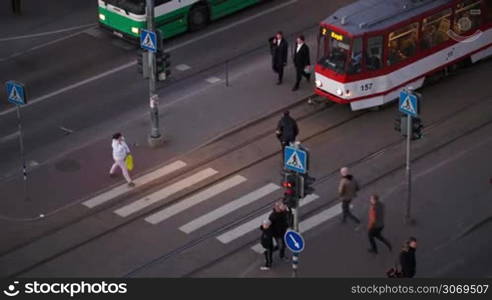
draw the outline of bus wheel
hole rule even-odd
[[[208,7],[205,5],[197,5],[193,7],[192,8],[189,14],[189,20],[188,18],[189,28],[192,32],[193,31],[200,29],[206,26],[208,22],[209,18]]]

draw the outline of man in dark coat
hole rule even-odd
[[[376,244],[375,239],[377,239],[384,243],[388,248],[391,252],[392,247],[388,240],[382,236],[382,231],[384,228],[384,208],[383,203],[380,202],[378,195],[371,195],[370,200],[369,216],[368,227],[368,236],[371,247],[367,250],[372,253],[377,254],[378,252]]]
[[[263,270],[268,270],[270,269],[272,265],[273,243],[273,232],[271,224],[271,221],[265,219],[260,227],[261,232],[262,232],[260,240],[260,242],[264,249],[265,263],[266,264],[259,269]]]
[[[296,121],[290,117],[290,113],[288,110],[284,112],[283,117],[279,120],[276,131],[276,134],[279,139],[281,143],[282,149],[282,158],[283,156],[283,151],[286,146],[295,141],[299,131]]]
[[[273,210],[269,216],[269,221],[270,219],[273,234],[273,238],[275,239],[279,252],[280,259],[285,259],[285,252],[286,244],[285,246],[284,236],[289,226],[289,213],[285,204],[280,200],[274,204]]]
[[[269,39],[272,58],[272,67],[274,71],[278,74],[278,78],[277,85],[279,85],[282,83],[283,75],[283,70],[287,62],[288,49],[288,45],[287,41],[283,38],[283,34],[280,30],[274,37]]]
[[[416,261],[415,254],[417,245],[417,241],[415,237],[410,237],[400,253],[399,260],[400,261],[402,277],[411,278],[415,276],[416,270]]]
[[[298,89],[301,80],[303,76],[304,76],[308,82],[311,76],[309,72],[306,72],[306,69],[310,67],[310,56],[309,47],[305,43],[305,38],[302,34],[297,38],[297,42],[295,50],[293,59],[296,70],[296,82],[292,90],[294,91]]]

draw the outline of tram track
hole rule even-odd
[[[28,267],[9,275],[9,277],[15,277],[24,274],[72,251],[97,240],[133,223],[143,217],[176,203],[192,194],[200,191],[215,183],[244,170],[252,167],[278,154],[279,150],[274,152],[261,157],[256,160],[222,176],[200,188],[186,193],[173,200],[136,215],[88,239],[86,239],[52,255]],[[209,239],[214,237],[232,227],[258,216],[259,212],[264,212],[271,207],[272,201],[250,212],[244,216],[196,238],[185,244],[175,248],[127,273],[124,277],[130,277],[147,268],[156,263],[160,263],[177,256]],[[312,133],[304,138],[302,142],[308,142],[333,130],[368,113],[367,111],[352,114],[351,117],[316,132]],[[404,142],[400,139],[399,141],[388,144],[348,164],[352,167],[365,162],[386,152]],[[477,101],[474,103],[468,103],[466,107],[461,108],[429,124],[424,132],[437,127],[449,118],[461,113],[471,106],[478,104],[483,101]],[[492,120],[477,128],[472,129],[449,141],[436,147],[413,159],[413,162],[424,157],[486,125],[490,124]],[[79,221],[107,210],[113,209],[121,203],[118,201],[105,206],[100,209],[82,217],[77,221],[73,221],[70,225],[74,225]],[[370,185],[399,170],[403,167],[403,164],[394,168],[372,180],[364,184],[364,186]],[[316,186],[328,180],[335,175],[338,170],[332,170],[317,178]],[[302,216],[305,217],[313,214],[319,210],[333,205],[337,199],[332,199],[314,210],[309,211]],[[299,117],[299,121],[301,122],[325,110],[324,108]],[[258,138],[256,137],[235,147],[235,152]],[[211,158],[202,163],[194,166],[190,169],[195,170],[213,161]],[[218,155],[214,155],[216,160],[232,151],[228,150]],[[271,133],[271,131],[259,133],[258,136],[265,137]],[[215,262],[217,263],[232,253],[228,253]],[[245,247],[244,245],[234,251],[239,251]],[[197,268],[192,274],[196,273],[201,268]],[[189,173],[189,169],[182,174]],[[252,123],[256,124],[262,120]],[[239,133],[239,129],[234,131]],[[48,235],[43,235],[40,239]]]

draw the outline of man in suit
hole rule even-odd
[[[309,68],[310,64],[310,58],[309,47],[305,43],[305,37],[301,34],[297,39],[295,51],[293,59],[296,70],[296,82],[292,90],[294,91],[298,90],[300,82],[303,76],[304,76],[308,82],[310,78],[310,73],[306,72],[306,68]]]
[[[277,85],[279,85],[282,83],[283,75],[283,70],[287,62],[288,49],[288,45],[287,41],[283,37],[282,31],[278,31],[274,38],[270,38],[270,46],[272,58],[272,67],[274,71],[278,74],[278,78]]]

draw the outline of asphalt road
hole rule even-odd
[[[0,68],[9,72],[1,72],[1,81],[13,79],[26,83],[31,102],[38,102],[22,109],[26,159],[32,166],[44,163],[58,153],[64,153],[92,140],[107,136],[121,128],[117,125],[129,119],[140,118],[147,107],[147,83],[139,77],[134,66],[136,55],[135,48],[92,27],[85,30],[45,36],[2,41],[0,47],[5,55],[0,63]],[[185,89],[193,92],[211,73],[217,76],[223,75],[226,61],[231,60],[231,66],[247,61],[249,52],[264,53],[268,50],[266,39],[281,28],[286,35],[297,34],[307,28],[313,28],[335,8],[349,1],[273,1],[260,4],[214,23],[202,31],[182,35],[167,42],[166,47],[171,50],[173,66],[188,65],[191,69],[181,72],[174,69],[174,81],[160,86],[161,104],[171,103],[176,99],[170,96]],[[63,18],[59,17],[67,13],[68,2],[61,5],[50,4],[41,7],[37,4],[26,2],[26,13],[23,17],[41,29],[36,30],[26,24],[13,31],[4,31],[0,37],[11,38],[29,34],[39,34],[38,30],[53,31],[94,23],[96,16],[94,2],[78,2],[75,12]],[[17,134],[17,121],[15,112],[5,98],[5,94],[0,95],[0,149],[2,178],[6,178],[17,172],[20,160]],[[41,13],[51,14],[60,21],[57,28],[53,19],[44,20],[41,15],[34,15],[32,4]],[[4,23],[16,26],[21,20],[9,16]],[[249,116],[255,115],[255,101],[265,101],[253,98]],[[210,118],[220,118],[221,113],[227,113],[219,110]],[[57,153],[53,153],[48,147],[56,144]],[[201,113],[190,106],[190,114]],[[78,133],[69,135],[63,128]],[[225,129],[231,125],[224,124]],[[269,99],[272,103],[278,100]]]

